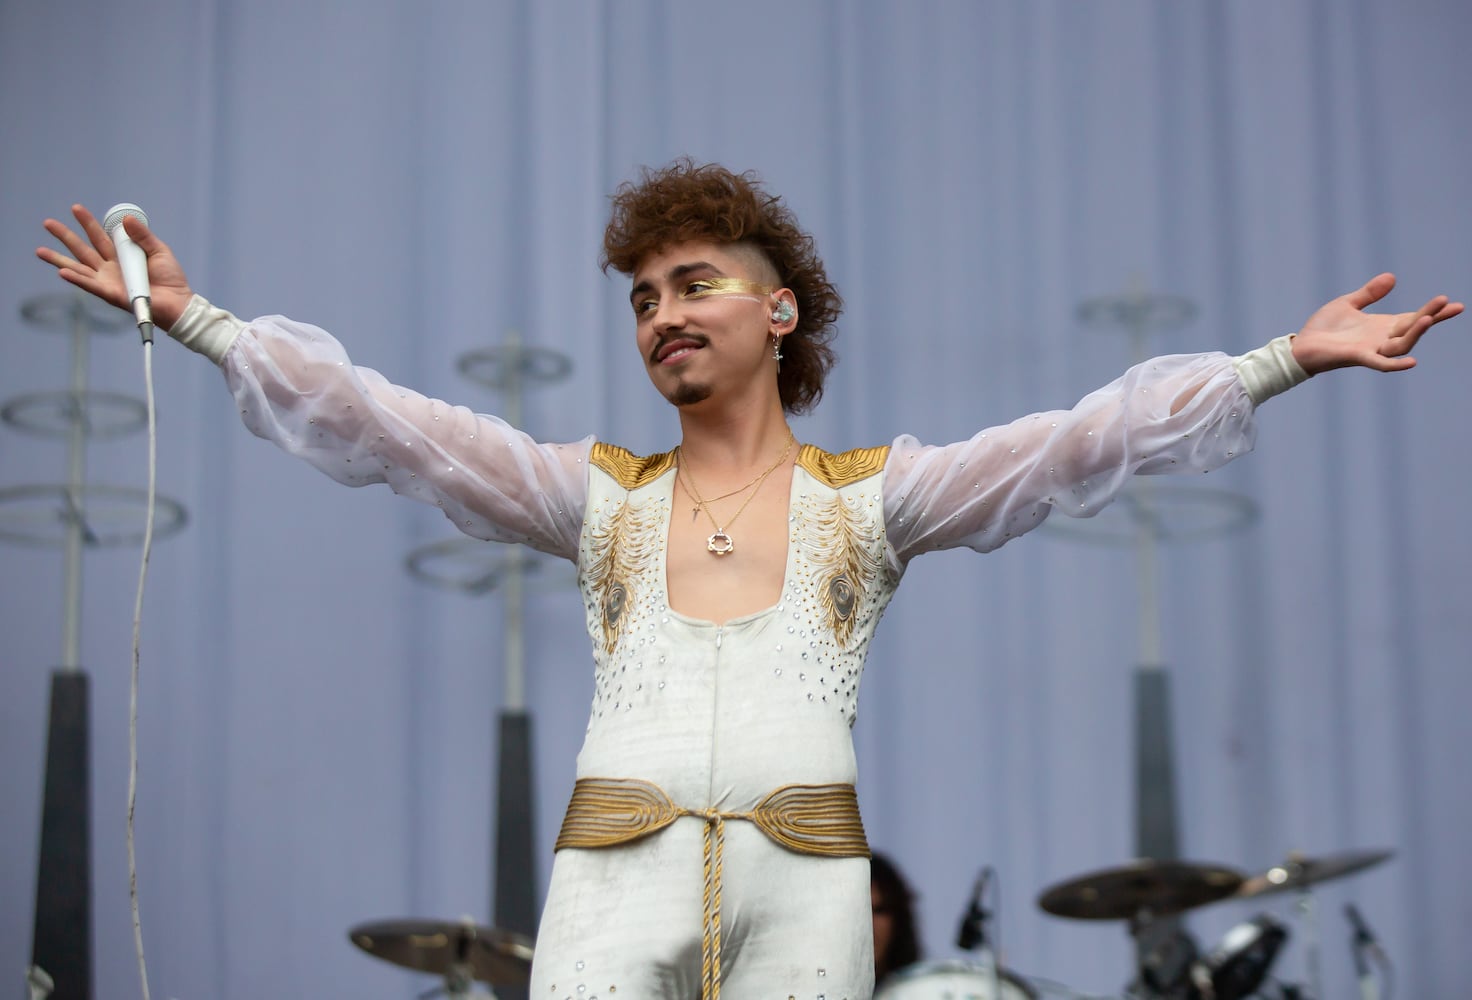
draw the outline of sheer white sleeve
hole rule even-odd
[[[504,421],[398,387],[373,370],[352,365],[342,345],[324,330],[274,315],[244,323],[213,307],[197,329],[185,322],[182,333],[221,348],[211,354],[222,368],[247,428],[307,461],[337,481],[352,486],[386,483],[397,493],[440,507],[458,529],[477,538],[526,544],[550,554],[576,559],[587,488],[587,458],[593,438],[567,444],[540,444]]]
[[[1037,526],[1055,509],[1073,517],[1091,517],[1110,502],[1133,474],[1207,472],[1252,449],[1255,439],[1254,404],[1232,358],[1214,353],[1160,357],[1136,366],[1113,383],[1086,396],[1073,409],[1034,414],[947,446],[928,446],[907,435],[894,441],[885,469],[884,494],[887,536],[902,563],[920,552],[962,546],[988,552]]]

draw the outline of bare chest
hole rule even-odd
[[[719,623],[765,610],[780,602],[788,560],[791,475],[790,469],[765,481],[760,491],[742,507],[744,498],[736,497],[699,507],[680,488],[675,490],[670,510],[666,554],[666,589],[671,609],[690,617]]]

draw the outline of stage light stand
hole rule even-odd
[[[80,648],[83,555],[86,549],[142,543],[147,494],[145,489],[86,483],[87,441],[120,437],[147,427],[147,411],[141,400],[88,389],[89,336],[133,329],[132,318],[79,292],[34,297],[21,304],[21,318],[32,327],[68,334],[71,351],[71,382],[69,390],[20,395],[0,406],[0,420],[27,434],[65,439],[68,471],[65,483],[36,483],[0,488],[0,539],[20,545],[62,548],[64,561],[61,665],[52,671],[31,958],[27,979],[30,997],[60,1000],[90,1000],[93,988],[90,731],[88,675],[81,665]],[[158,496],[155,538],[181,531],[186,519],[182,505]]]
[[[1133,678],[1136,852],[1139,859],[1173,860],[1180,859],[1177,784],[1173,747],[1170,678],[1162,648],[1159,571],[1159,545],[1216,537],[1243,529],[1254,521],[1258,512],[1250,499],[1227,491],[1157,484],[1151,476],[1136,476],[1108,509],[1091,519],[1049,518],[1043,529],[1083,542],[1130,547],[1134,549],[1137,576],[1139,657]],[[1196,316],[1196,308],[1188,299],[1139,291],[1081,302],[1077,313],[1082,324],[1128,334],[1132,365],[1147,361],[1149,336],[1185,326]],[[1146,971],[1181,940],[1180,917],[1157,917],[1146,936],[1136,936],[1138,968]]]
[[[574,584],[571,574],[564,579],[546,570],[543,559],[523,547],[497,545],[462,536],[416,548],[406,559],[407,569],[422,582],[475,595],[499,591],[503,600],[504,640],[503,700],[498,722],[499,738],[492,910],[496,928],[535,937],[539,915],[535,853],[532,736],[532,719],[526,704],[524,606],[529,582],[554,587]],[[529,383],[548,384],[564,380],[571,372],[571,362],[563,355],[545,348],[527,347],[513,331],[500,346],[465,354],[456,362],[459,374],[478,384],[502,393],[501,417],[516,429],[522,428],[524,386]],[[525,988],[502,987],[497,995],[502,1000],[526,1000]]]

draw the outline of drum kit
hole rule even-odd
[[[1135,978],[1122,995],[1133,1000],[1239,1000],[1270,996],[1283,1000],[1306,1000],[1323,997],[1318,971],[1318,935],[1313,906],[1313,889],[1321,883],[1360,872],[1390,859],[1392,851],[1350,851],[1321,857],[1293,856],[1253,877],[1221,865],[1176,861],[1143,860],[1082,875],[1047,888],[1036,901],[1044,912],[1067,919],[1124,922],[1137,947]],[[885,980],[874,1000],[1041,1000],[1045,994],[1083,1000],[1083,995],[1061,986],[1020,976],[988,961],[983,962],[947,961],[918,963]],[[1265,913],[1230,928],[1215,947],[1204,951],[1181,925],[1181,916],[1211,904],[1290,892],[1297,894],[1297,912],[1302,919],[1311,983],[1308,987],[1272,982],[1268,974],[1291,934],[1288,926]],[[1354,930],[1356,969],[1364,996],[1377,996],[1363,956],[1375,944],[1354,906],[1345,907]],[[963,923],[962,946],[976,940]]]
[[[1230,928],[1215,947],[1204,952],[1180,925],[1180,916],[1210,904],[1296,892],[1310,959],[1310,977],[1317,979],[1317,931],[1313,917],[1313,888],[1322,883],[1360,872],[1388,860],[1393,852],[1377,849],[1313,857],[1295,855],[1253,877],[1220,865],[1178,861],[1144,860],[1084,874],[1047,888],[1037,899],[1042,911],[1074,920],[1124,922],[1136,943],[1137,975],[1123,995],[1134,1000],[1243,1000],[1261,996],[1276,958],[1291,936],[1287,926],[1265,913]],[[444,984],[419,996],[464,1000],[494,1000],[494,988],[524,990],[529,982],[534,941],[523,935],[480,926],[468,919],[458,922],[407,919],[369,922],[350,929],[349,940],[367,953],[395,965],[440,976]],[[875,995],[875,1000],[1042,1000],[1046,987],[990,962],[951,960],[918,963],[889,977]],[[979,908],[979,888],[958,942],[969,949],[986,944],[978,926],[987,913]],[[1306,1000],[1323,996],[1317,981],[1309,988],[1276,983],[1274,996],[1282,1000]],[[1346,907],[1360,946],[1374,944],[1356,910]],[[1082,995],[1063,991],[1076,1000]]]

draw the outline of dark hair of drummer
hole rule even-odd
[[[921,955],[913,906],[915,896],[896,866],[880,853],[873,853],[870,860],[871,886],[875,941],[875,980],[876,986],[892,973],[918,961]]]

